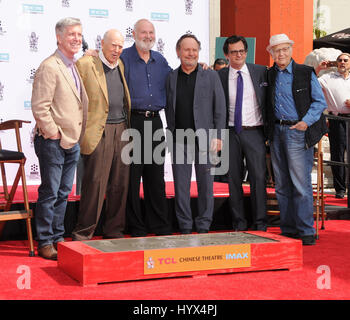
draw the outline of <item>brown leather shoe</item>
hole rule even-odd
[[[46,259],[53,260],[57,260],[57,252],[53,245],[51,244],[38,248],[38,255]]]

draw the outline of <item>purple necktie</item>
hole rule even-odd
[[[234,125],[235,131],[238,135],[242,130],[242,110],[243,90],[243,79],[241,73],[241,71],[237,71],[238,75],[237,80],[237,86],[236,99],[234,117]]]

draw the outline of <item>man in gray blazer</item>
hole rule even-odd
[[[193,223],[190,202],[190,192],[192,169],[192,162],[194,162],[198,191],[198,214],[195,219],[197,233],[207,233],[212,221],[214,200],[213,195],[213,176],[210,169],[213,165],[208,154],[216,154],[222,148],[221,129],[225,129],[226,115],[224,93],[217,73],[212,70],[204,70],[198,63],[200,43],[194,35],[186,34],[179,39],[176,46],[177,54],[181,62],[181,66],[169,74],[166,87],[167,91],[167,101],[166,114],[168,129],[174,135],[167,141],[172,147],[173,174],[175,189],[175,210],[181,233],[187,234],[192,232]]]
[[[247,52],[248,48],[246,39],[241,36],[234,35],[226,39],[223,48],[224,53],[229,62],[229,68],[220,69],[219,74],[225,93],[227,110],[227,126],[229,130],[229,178],[230,206],[233,222],[233,229],[240,231],[247,230],[248,226],[247,216],[244,210],[242,181],[243,183],[243,161],[245,157],[249,180],[251,196],[252,227],[256,230],[266,231],[267,222],[266,207],[266,157],[265,132],[264,128],[265,118],[266,70],[265,66],[246,63]]]

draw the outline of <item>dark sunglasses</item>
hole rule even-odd
[[[349,59],[339,59],[336,61],[341,62],[345,62],[345,63],[349,61]]]

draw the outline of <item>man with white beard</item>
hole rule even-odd
[[[144,139],[145,135],[153,137],[154,132],[163,127],[159,112],[166,107],[166,91],[165,86],[167,77],[171,69],[166,60],[159,52],[151,50],[155,42],[155,30],[153,24],[146,19],[140,19],[134,26],[133,35],[135,42],[130,48],[124,49],[121,58],[125,66],[125,77],[129,88],[131,99],[131,128],[137,130],[140,134],[140,145],[136,144],[133,147],[141,152],[141,163],[130,163],[130,179],[126,215],[128,230],[133,237],[146,236],[150,232],[160,235],[170,234],[171,230],[168,214],[165,190],[164,173],[164,165],[156,163],[152,156],[154,149],[163,141],[152,141],[152,139]],[[139,197],[141,177],[143,182],[145,213],[143,214]],[[147,160],[144,156],[145,150],[152,158]],[[145,132],[145,128],[152,128],[152,132]]]

